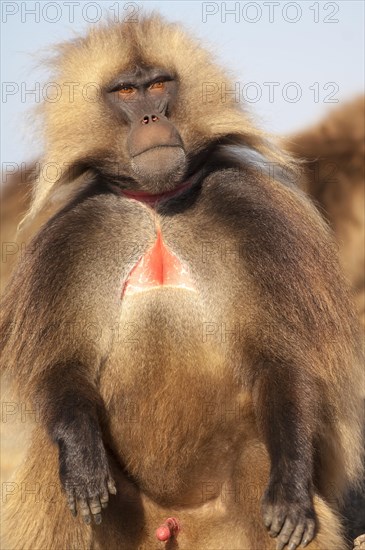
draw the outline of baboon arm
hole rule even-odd
[[[313,424],[312,411],[314,407],[309,389],[294,367],[268,360],[263,362],[260,367],[260,374],[254,386],[254,399],[258,426],[265,441],[270,457],[271,468],[269,482],[262,501],[262,512],[265,525],[271,536],[278,537],[278,548],[281,550],[286,544],[295,547],[302,543],[309,543],[314,537],[316,524],[312,498],[313,461],[312,442]]]
[[[279,477],[282,481],[283,475],[288,475],[291,484],[299,489],[304,485],[307,490],[307,481],[312,477],[312,443],[313,423],[312,412],[315,404],[305,380],[292,365],[281,364],[275,361],[263,360],[258,377],[254,385],[254,396],[256,415],[259,428],[265,440],[271,458],[271,474],[274,478]]]
[[[40,375],[35,392],[35,398],[39,404],[42,418],[51,437],[56,443],[62,435],[63,425],[67,425],[69,431],[78,427],[73,425],[76,418],[88,418],[96,423],[98,416],[98,409],[101,405],[99,396],[96,387],[91,380],[92,376],[89,369],[76,360],[71,360],[63,363],[56,364],[45,371]]]
[[[95,386],[89,381],[91,377],[89,370],[76,360],[55,365],[48,370],[38,384],[38,390],[36,396],[39,400],[42,416],[49,434],[54,443],[58,445],[59,457],[59,471],[61,483],[65,491],[69,507],[74,516],[79,510],[86,523],[90,523],[92,517],[96,523],[101,523],[101,510],[107,505],[110,493],[114,494],[116,490],[110,471],[99,419],[102,403]]]

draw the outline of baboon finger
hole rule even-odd
[[[66,495],[68,506],[73,516],[76,517],[77,515],[76,500],[75,496],[74,489],[70,489],[66,491]]]
[[[301,542],[303,537],[303,533],[305,525],[302,524],[304,523],[300,523],[295,529],[289,540],[288,545],[288,549],[290,550],[294,550],[299,546]]]
[[[264,509],[263,515],[263,519],[265,527],[268,528],[270,527],[273,519],[273,509],[272,505],[266,505]]]
[[[91,515],[88,503],[86,498],[83,498],[79,500],[78,504],[81,516],[82,516],[84,522],[88,525],[91,523]]]
[[[302,540],[302,546],[304,547],[308,545],[312,540],[314,538],[316,525],[314,520],[309,520],[308,519],[307,524]]]
[[[116,495],[117,491],[114,480],[110,477],[109,477],[107,481],[107,485],[109,493]]]
[[[286,519],[283,526],[281,530],[278,538],[276,550],[283,550],[283,549],[286,545],[291,537],[294,530],[294,525],[290,518],[286,518]]]
[[[101,494],[100,496],[100,500],[101,506],[103,509],[107,507],[108,506],[109,498],[109,493],[107,489],[105,488]]]
[[[101,510],[101,505],[99,497],[98,496],[89,499],[89,508],[93,516],[100,514]]]
[[[276,537],[279,533],[281,530],[284,523],[285,517],[278,513],[274,513],[273,515],[273,519],[269,530],[269,535],[272,537]]]

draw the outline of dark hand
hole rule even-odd
[[[278,482],[274,483],[272,481],[266,491],[262,503],[262,511],[264,523],[271,537],[277,537],[277,550],[281,550],[288,544],[288,550],[295,550],[300,544],[304,547],[311,542],[314,537],[316,525],[315,514],[311,498],[308,492],[304,491],[300,491],[298,496],[298,491],[288,485],[287,496],[283,490],[283,484]]]
[[[102,520],[101,513],[102,509],[107,507],[109,499],[109,494],[116,494],[116,489],[114,481],[111,476],[106,453],[103,443],[100,437],[94,437],[91,445],[87,445],[85,440],[81,439],[79,443],[63,441],[59,443],[60,478],[67,497],[68,505],[73,515],[77,516],[77,508],[86,524],[90,524],[93,517],[95,524],[100,524]]]

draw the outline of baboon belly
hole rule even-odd
[[[239,446],[245,441],[242,435],[245,416],[252,414],[251,401],[239,387],[234,375],[234,349],[229,353],[229,345],[204,337],[203,326],[207,319],[214,321],[205,310],[196,293],[181,289],[167,287],[136,294],[126,299],[122,308],[121,329],[112,354],[105,367],[101,381],[102,393],[109,412],[112,445],[120,461],[137,480],[143,490],[157,500],[166,503],[179,501],[191,503],[199,500],[204,482],[216,481],[217,477],[227,480],[231,475]]]

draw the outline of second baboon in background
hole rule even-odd
[[[365,328],[365,166],[365,118],[364,95],[331,111],[320,123],[285,140],[285,146],[297,157],[304,160],[303,167],[305,174],[302,185],[304,189],[313,199],[322,214],[330,223],[337,239],[341,264],[351,285],[360,320]]]

